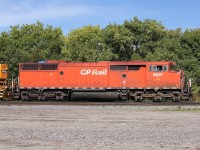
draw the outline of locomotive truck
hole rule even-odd
[[[174,62],[168,61],[151,62],[139,61],[113,61],[91,62],[67,62],[60,60],[47,60],[49,61],[33,63],[32,62],[20,63],[19,68],[19,78],[13,85],[12,94],[14,98],[25,100],[47,100],[51,99],[58,100],[65,100],[90,98],[97,99],[118,99],[123,101],[127,100],[140,101],[150,100],[155,101],[161,101],[165,99],[170,99],[173,101],[189,100],[191,96],[191,83],[186,83],[184,71],[180,70],[173,70],[172,68],[175,64]]]

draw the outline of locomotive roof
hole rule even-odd
[[[145,65],[150,64],[154,65],[154,64],[158,65],[159,63],[161,65],[166,64],[164,65],[172,64],[176,64],[174,62],[168,61],[113,61],[109,62],[110,64],[111,65]]]
[[[46,64],[58,64],[60,66],[88,66],[88,65],[93,66],[91,65],[100,66],[117,65],[174,65],[175,63],[176,62],[168,61],[107,61],[91,62],[68,62],[61,60],[47,60],[49,61],[36,62],[32,62],[20,63],[23,64],[39,64],[37,63]]]

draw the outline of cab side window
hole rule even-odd
[[[150,65],[149,67],[149,71],[152,72],[164,72],[168,71],[168,66],[166,65]]]
[[[156,65],[158,66],[154,66],[154,72],[161,72],[163,69],[162,65]]]
[[[163,65],[163,70],[164,72],[168,71],[168,66],[167,65]]]

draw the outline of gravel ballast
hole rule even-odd
[[[73,106],[67,105],[63,106],[57,105],[30,105],[17,106],[13,105],[9,106],[4,105],[0,105],[0,149],[52,149],[56,150],[65,149],[74,150],[78,149],[85,150],[104,149],[106,150],[115,149],[119,150],[124,149],[142,149],[150,150],[161,149],[166,150],[170,149],[178,150],[187,149],[200,150],[200,106],[181,106],[181,108],[176,106]]]

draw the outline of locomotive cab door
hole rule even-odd
[[[66,87],[66,83],[67,77],[68,73],[67,75],[68,71],[65,67],[59,67],[58,73],[59,79],[59,85],[62,87]]]
[[[120,73],[121,79],[121,86],[122,88],[126,88],[127,86],[127,77],[128,75],[127,71],[121,71],[121,75]]]

